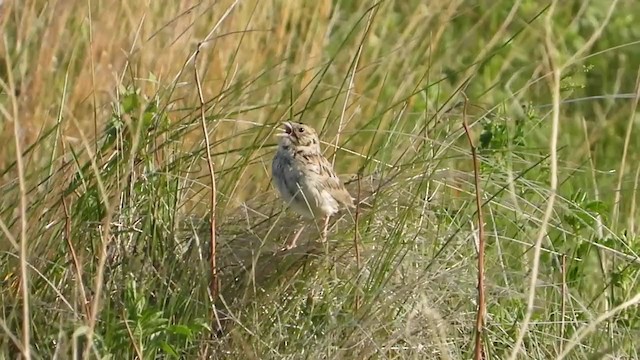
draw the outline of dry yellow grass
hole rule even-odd
[[[5,33],[0,52],[11,69],[14,90],[20,90],[17,99],[19,122],[24,129],[26,144],[33,142],[42,127],[53,124],[60,109],[65,120],[64,136],[77,138],[76,123],[93,135],[95,123],[100,131],[120,85],[134,82],[148,97],[174,83],[177,87],[172,97],[174,109],[197,107],[192,64],[184,62],[193,54],[197,43],[212,33],[198,60],[206,100],[218,96],[232,85],[254,81],[248,86],[217,99],[218,106],[230,104],[248,107],[266,105],[248,114],[248,120],[258,123],[273,122],[287,115],[290,90],[295,94],[294,112],[301,110],[310,96],[322,66],[332,59],[330,81],[321,84],[316,100],[335,95],[340,83],[349,72],[350,60],[356,56],[358,47],[348,46],[334,60],[328,48],[330,35],[340,23],[356,14],[335,13],[330,0],[307,3],[277,1],[215,2],[184,1],[172,3],[142,2],[91,2],[76,0],[51,2],[28,0],[23,2],[9,1],[2,6],[1,26]],[[407,66],[404,55],[418,47],[426,49],[425,44],[417,44],[409,37],[432,20],[444,23],[455,8],[452,4],[442,13],[437,9],[432,16],[420,7],[409,20],[405,32],[399,35],[398,44],[407,41],[412,44],[385,55],[383,46],[362,53],[344,118],[359,122],[373,114],[375,101],[359,98],[364,94],[374,95],[380,92],[382,83],[376,88],[367,87],[368,77],[378,66],[387,66],[387,72],[405,76],[399,70]],[[385,34],[385,27],[370,29],[373,34],[364,41],[375,45]],[[321,122],[329,109],[326,105],[314,112],[313,121]],[[410,69],[410,77],[416,77],[434,64],[424,62],[420,68]],[[359,43],[364,24],[348,42]],[[430,52],[437,46],[438,35],[429,41]],[[232,127],[237,131],[251,125],[237,122]],[[395,57],[380,65],[379,56]],[[408,78],[405,84],[414,84],[416,79]],[[394,89],[400,95],[408,89]],[[226,132],[221,130],[215,136],[224,136]],[[331,136],[337,129],[330,129]]]
[[[170,121],[176,123],[197,117],[198,102],[194,74],[194,55],[198,42],[207,39],[196,62],[209,112],[217,117],[210,127],[212,144],[224,139],[214,150],[217,171],[232,167],[249,155],[253,159],[226,195],[236,204],[264,189],[269,177],[266,164],[271,148],[239,154],[228,152],[256,143],[255,129],[265,124],[274,124],[304,110],[303,120],[321,128],[329,154],[358,128],[380,112],[376,98],[389,93],[396,102],[426,83],[425,73],[435,65],[431,59],[449,19],[455,12],[456,5],[437,4],[430,13],[423,5],[412,12],[402,33],[395,35],[383,23],[371,25],[374,11],[363,17],[364,6],[351,13],[337,10],[329,0],[310,3],[278,1],[184,1],[168,3],[150,2],[90,2],[78,0],[50,2],[28,0],[23,2],[11,1],[3,5],[4,42],[0,47],[13,76],[3,80],[12,91],[17,91],[15,117],[5,124],[0,141],[10,141],[12,132],[11,124],[20,124],[25,147],[36,141],[43,131],[60,121],[58,153],[71,147],[83,148],[82,136],[90,143],[103,132],[122,86],[133,86],[148,98],[160,97],[160,104],[168,105]],[[352,173],[372,146],[371,133],[362,133],[347,145],[351,153],[340,153],[339,171]],[[185,150],[202,141],[201,131],[192,131],[181,140]],[[270,146],[274,140],[270,131],[261,131],[259,142]],[[383,127],[395,120],[397,113],[385,112],[379,122]],[[5,164],[14,156],[9,148],[0,149],[0,161]],[[32,153],[32,159],[52,156],[45,146]],[[378,46],[387,37],[395,38],[400,46]],[[360,16],[360,24],[353,28],[340,27],[346,21],[352,22]],[[378,12],[392,11],[395,5],[383,3]],[[429,36],[429,41],[418,41],[416,32]],[[435,25],[437,33],[428,35],[424,29]],[[379,73],[390,74],[394,79],[379,79]],[[417,58],[408,55],[417,52],[425,54]],[[405,107],[412,106],[416,99],[410,99]]]

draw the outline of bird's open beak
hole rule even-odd
[[[283,132],[277,133],[276,136],[281,137],[287,137],[292,135],[293,133],[293,127],[291,123],[289,122],[284,122],[281,130],[283,130]]]

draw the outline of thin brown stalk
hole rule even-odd
[[[476,320],[475,333],[474,360],[480,360],[485,358],[482,341],[484,326],[484,322],[486,310],[484,276],[484,252],[485,244],[484,223],[482,209],[479,162],[475,145],[473,141],[468,123],[466,117],[468,100],[465,95],[465,100],[463,114],[463,126],[471,151],[474,173],[475,198],[476,202],[478,223],[478,277],[477,282],[478,296],[477,300],[478,304]]]
[[[193,59],[194,73],[198,94],[201,125],[205,142],[208,168],[211,185],[210,208],[211,206],[210,221],[210,266],[211,276],[209,288],[209,295],[212,305],[213,319],[219,332],[223,329],[216,309],[215,302],[218,297],[218,293],[220,285],[218,277],[216,259],[216,236],[215,232],[216,224],[216,215],[217,200],[216,195],[217,191],[215,177],[214,164],[211,153],[211,147],[205,114],[205,104],[201,81],[197,66],[197,60],[203,46],[208,43],[223,21],[227,18],[238,3],[238,0],[230,4],[227,8],[218,21],[209,32],[205,38],[197,44],[196,50],[192,53],[187,61],[189,64]],[[173,81],[176,81],[183,72],[183,68]]]
[[[126,310],[122,310],[122,318],[125,320],[124,323],[133,346],[137,356],[140,360],[144,359],[142,355],[142,353],[139,347],[136,343],[136,340],[134,335],[128,323],[127,317],[125,311]]]
[[[85,318],[89,318],[90,314],[89,302],[87,300],[84,283],[83,282],[81,269],[77,254],[71,240],[71,218],[69,213],[67,203],[63,196],[61,200],[63,206],[63,210],[65,218],[65,240],[67,243],[71,255],[75,273],[79,289],[81,296]]]
[[[196,84],[198,92],[201,122],[202,129],[205,142],[207,161],[211,185],[210,208],[210,269],[211,273],[210,286],[210,291],[211,301],[215,302],[218,296],[219,284],[216,260],[216,236],[215,232],[216,224],[216,207],[217,205],[215,172],[211,152],[211,146],[206,122],[205,111],[205,103],[199,74],[197,68],[197,58],[203,43],[201,42],[197,45],[197,49],[194,58],[194,71]],[[214,307],[214,319],[218,325],[219,330],[221,326],[217,316],[217,312]]]

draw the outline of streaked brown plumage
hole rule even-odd
[[[339,211],[340,207],[354,207],[353,199],[334,171],[329,161],[322,155],[319,139],[314,129],[309,126],[299,123],[284,122],[283,127],[284,132],[277,134],[280,138],[278,149],[272,163],[272,171],[273,181],[282,198],[292,210],[309,219],[325,218],[325,226],[322,238],[326,239],[326,229],[329,217]],[[300,230],[288,248],[294,247],[301,230]]]

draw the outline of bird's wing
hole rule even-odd
[[[353,207],[353,199],[342,183],[339,178],[335,173],[329,161],[323,155],[318,155],[319,159],[318,162],[317,171],[321,178],[325,189],[330,193],[332,197],[340,203],[346,206]]]

